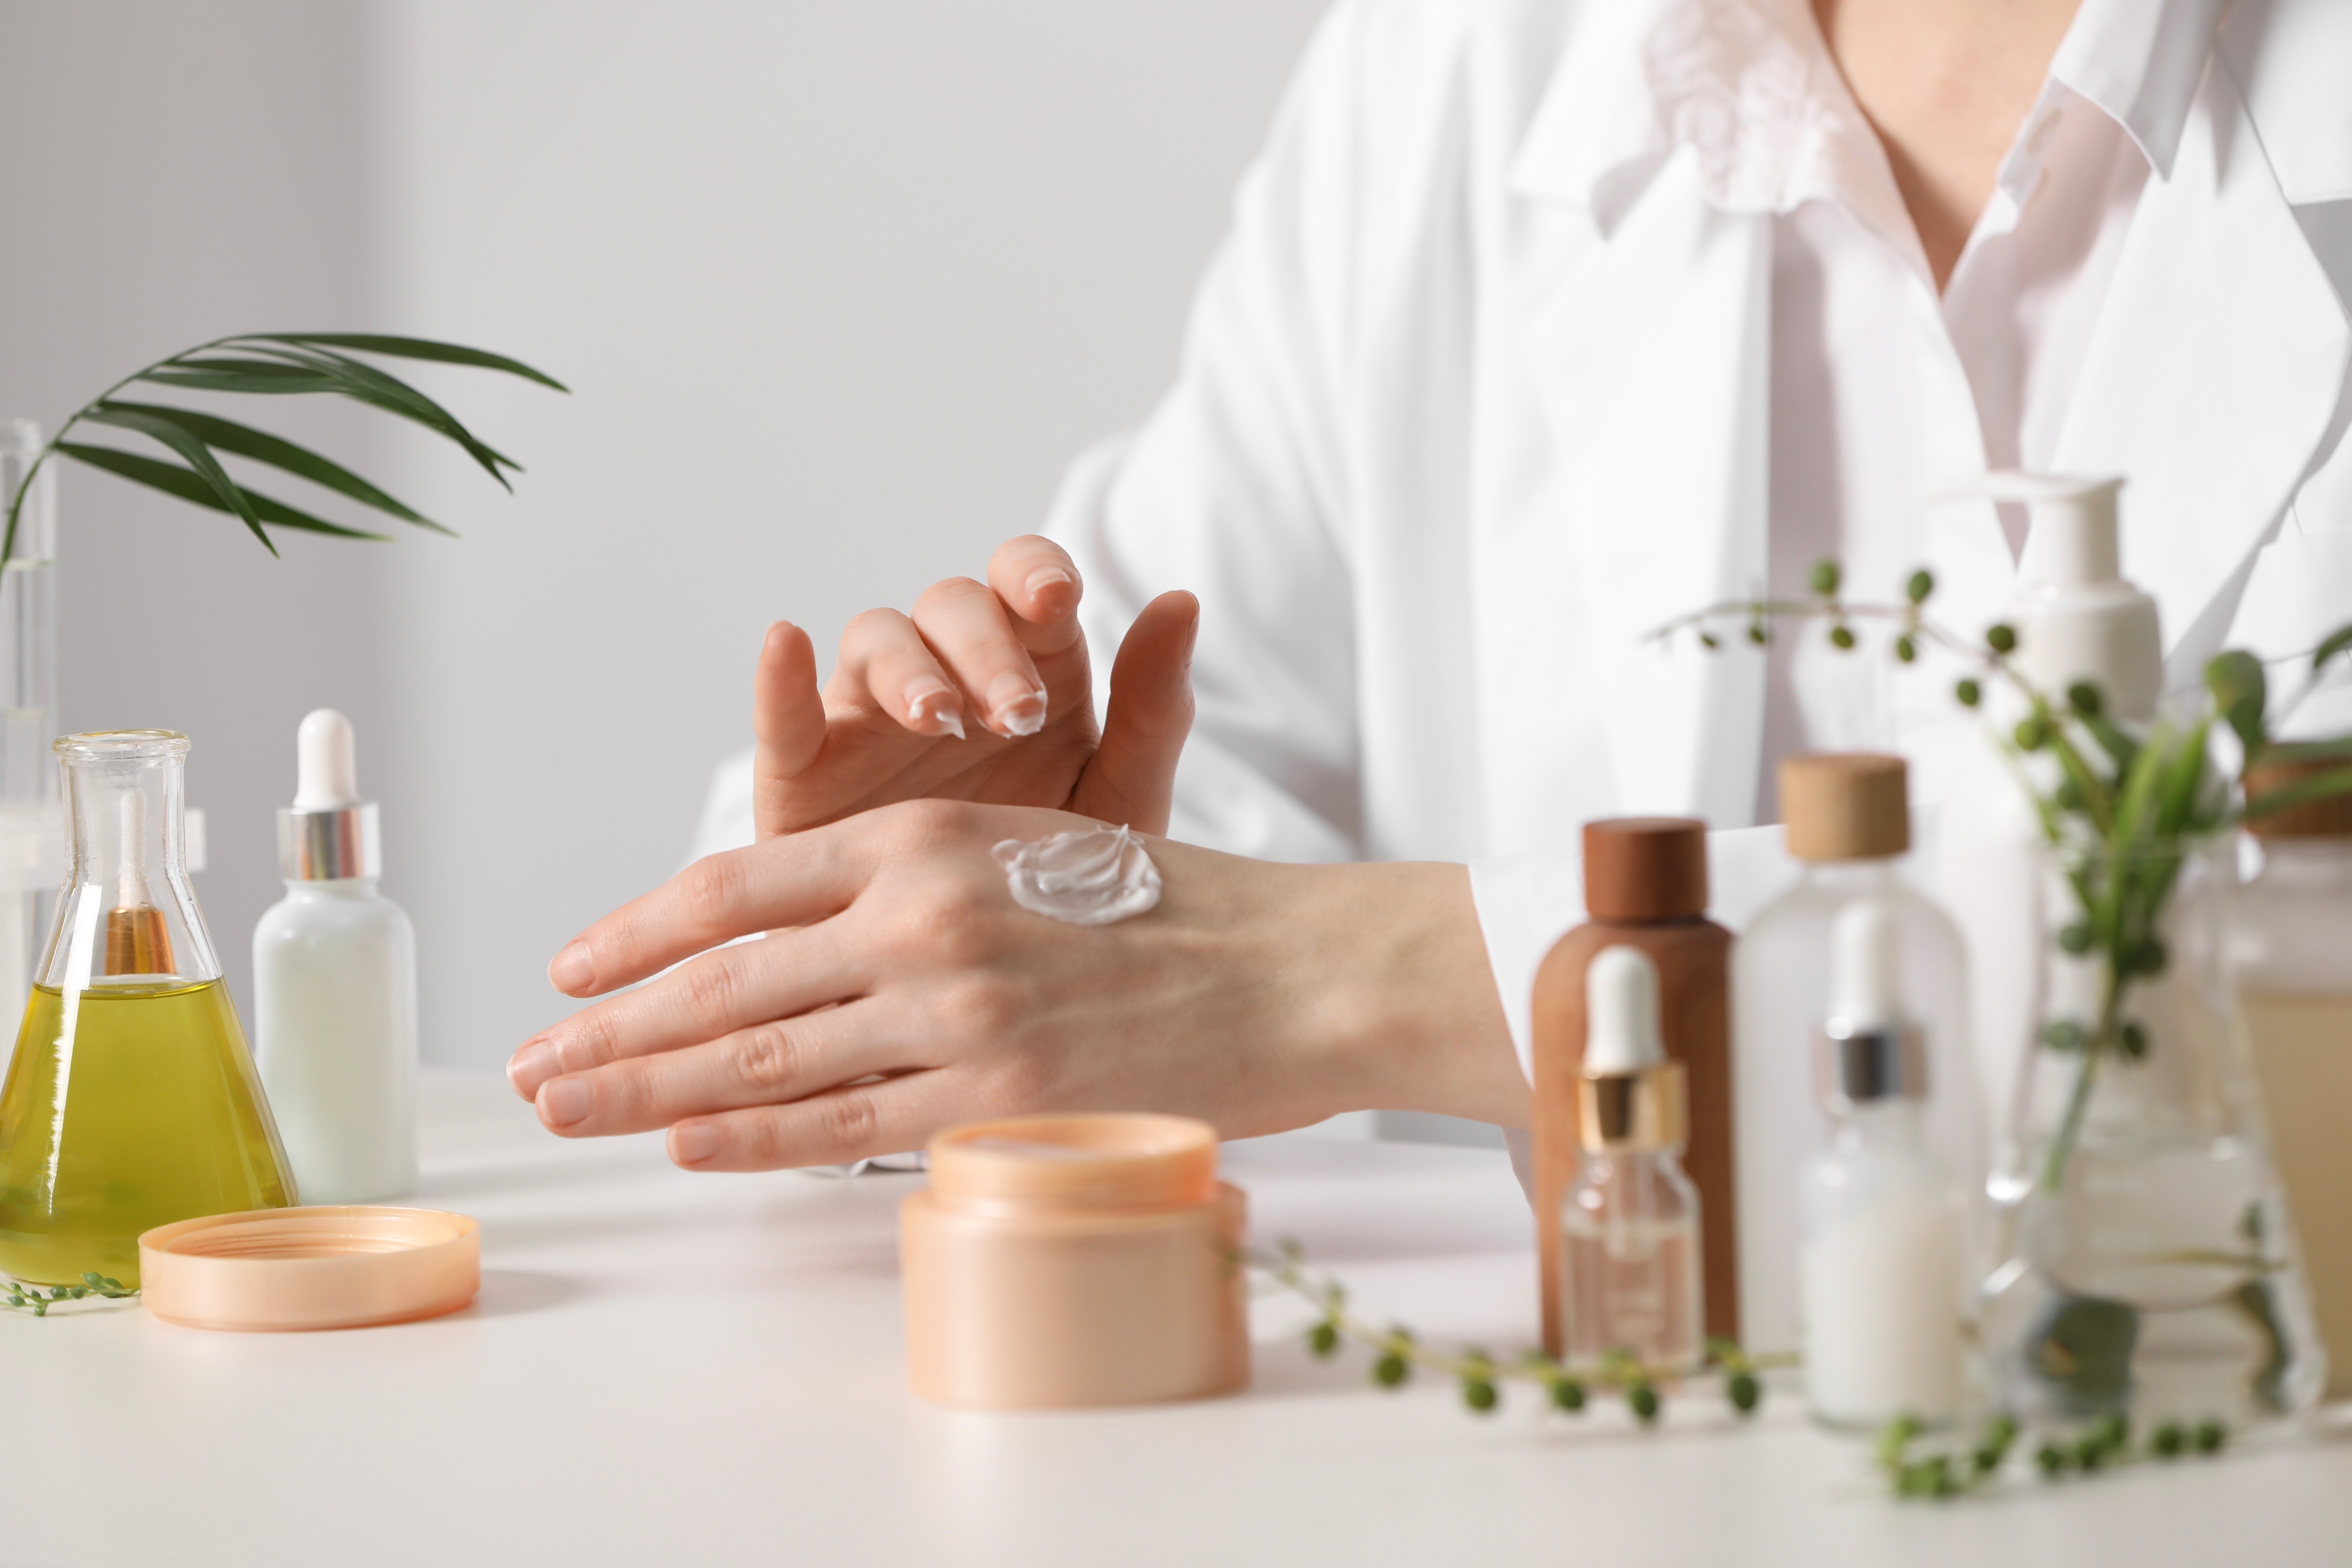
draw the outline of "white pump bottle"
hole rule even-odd
[[[2157,605],[2120,575],[2117,500],[2121,479],[2055,477],[2005,471],[1990,475],[1962,495],[2027,503],[2031,520],[2010,619],[2018,638],[2013,665],[2047,699],[2063,705],[2072,686],[2082,682],[2098,689],[2105,713],[2126,731],[2144,729],[2156,716],[2163,683],[2163,654]],[[1988,748],[1970,772],[1946,791],[1939,858],[1942,899],[1963,930],[1970,967],[1970,1006],[1986,1108],[1997,1126],[2012,1117],[2020,1064],[2038,1028],[2037,982],[2048,934],[2043,915],[2045,856],[2032,806],[2011,769]],[[2004,729],[2024,711],[1989,689],[1988,704],[1993,721]]]
[[[257,1062],[300,1193],[311,1204],[361,1203],[404,1195],[415,1184],[415,1083],[418,1053],[415,934],[405,912],[377,891],[381,861],[377,806],[358,799],[352,728],[342,713],[322,708],[306,716],[299,728],[298,791],[292,806],[278,813],[280,859],[288,896],[261,917],[254,936]]]

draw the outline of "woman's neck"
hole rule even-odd
[[[1993,187],[2001,163],[2041,91],[2054,53],[2074,16],[2079,0],[1811,0],[1827,47],[1883,143],[1939,291],[1946,286]]]

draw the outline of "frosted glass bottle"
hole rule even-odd
[[[1869,898],[1848,905],[1832,926],[1832,1003],[1818,1037],[1820,1089],[1834,1131],[1808,1165],[1801,1271],[1805,1376],[1809,1404],[1817,1418],[1831,1426],[1871,1431],[1897,1417],[1944,1424],[1958,1415],[1964,1392],[1964,1318],[1968,1274],[1965,1195],[1929,1144],[1925,1113],[1934,1088],[1922,1032],[1907,1014],[1899,987],[1898,929],[1890,905]]]
[[[1903,866],[1910,845],[1906,766],[1900,757],[1856,753],[1801,756],[1783,762],[1780,784],[1789,849],[1804,868],[1798,882],[1753,918],[1733,949],[1733,988],[1739,1246],[1744,1346],[1753,1353],[1781,1353],[1801,1349],[1800,1261],[1804,1232],[1803,1191],[1807,1162],[1831,1140],[1832,1122],[1815,1084],[1815,1040],[1831,1007],[1832,927],[1841,910],[1864,898],[1885,905],[1898,932],[1900,995],[1927,1040],[1929,1079],[1937,1087],[1921,1117],[1926,1145],[1962,1190],[1980,1192],[1990,1156],[1969,1022],[1967,968],[1960,936],[1950,917],[1909,881]]]
[[[2262,868],[2236,897],[2232,925],[2237,977],[2276,1163],[2301,1242],[2306,1283],[2331,1372],[2326,1392],[2331,1398],[2352,1396],[2352,800],[2338,797],[2254,818]],[[2341,762],[2295,762],[2290,755],[2256,770],[2249,786],[2253,798]]]
[[[377,890],[381,858],[376,805],[357,800],[352,729],[342,714],[321,709],[305,718],[299,735],[299,775],[295,805],[279,814],[281,866],[288,895],[262,916],[254,934],[257,1059],[287,1152],[306,1199],[316,1204],[363,1203],[405,1195],[416,1184],[415,1082],[418,1052],[415,940],[408,916]]]

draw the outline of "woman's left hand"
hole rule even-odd
[[[596,1003],[521,1047],[508,1071],[551,1131],[581,1137],[668,1128],[670,1158],[688,1169],[740,1170],[836,1163],[916,1148],[942,1128],[976,1119],[1048,1110],[1153,1110],[1199,1116],[1230,1137],[1297,1127],[1353,1108],[1417,1109],[1524,1126],[1528,1095],[1507,1036],[1463,867],[1433,864],[1286,865],[1247,860],[1165,840],[1147,840],[1165,888],[1156,910],[1107,927],[1075,927],[1021,909],[991,847],[1098,825],[1056,811],[918,799],[709,858],[584,931],[550,966],[560,991],[593,997],[660,973],[653,983]]]

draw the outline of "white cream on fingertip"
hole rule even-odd
[[[965,732],[950,688],[932,678],[919,677],[908,686],[904,697],[908,711],[908,722],[919,729],[928,722],[936,723],[940,730],[960,740],[965,739]]]
[[[1148,912],[1159,903],[1163,884],[1139,835],[1124,826],[1060,833],[1038,841],[1004,840],[993,846],[992,856],[1007,873],[1009,889],[1016,904],[1033,912],[1076,925],[1105,925]]]
[[[1036,734],[1042,730],[1046,715],[1047,701],[1043,692],[1033,692],[1001,705],[996,713],[996,726],[1002,732],[1013,737],[1025,737]]]

